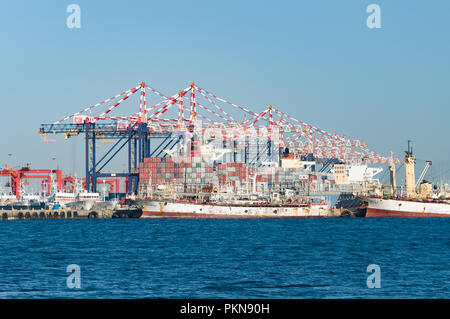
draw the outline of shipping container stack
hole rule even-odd
[[[219,189],[223,186],[231,186],[235,192],[247,190],[251,192],[253,187],[252,183],[256,181],[256,192],[264,195],[268,195],[270,191],[281,191],[286,188],[291,189],[317,191],[322,191],[327,189],[332,181],[329,180],[329,174],[310,172],[306,172],[302,169],[294,168],[262,167],[246,167],[243,162],[214,163],[203,162],[201,157],[194,157],[187,159],[151,157],[144,159],[144,163],[140,163],[139,169],[140,187],[141,191],[149,185],[153,187],[160,185],[173,185],[176,189],[187,193],[210,192],[215,188]]]

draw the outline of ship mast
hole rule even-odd
[[[406,153],[405,158],[405,175],[406,191],[406,195],[408,198],[412,198],[416,197],[415,184],[415,158],[413,154],[411,145],[410,144],[411,140],[408,140],[408,150],[404,152]]]
[[[389,166],[390,172],[390,176],[391,192],[392,196],[396,197],[397,196],[396,189],[396,177],[395,164],[393,158],[393,152],[391,151],[390,165]]]

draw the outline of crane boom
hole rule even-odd
[[[416,183],[416,189],[418,189],[420,185],[423,180],[423,179],[429,168],[432,165],[432,161],[428,160],[427,162],[426,160],[426,165],[423,170]]]

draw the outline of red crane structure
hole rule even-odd
[[[77,178],[71,175],[65,175],[62,179],[62,185],[63,185],[62,189],[67,192],[75,192],[75,185],[77,181],[81,181],[83,187],[84,189],[86,185],[85,178]],[[120,192],[120,179],[109,178],[108,179],[104,179],[100,180],[99,184],[107,184],[109,187],[109,193],[114,193],[119,194]],[[123,188],[126,188],[125,184]]]
[[[19,200],[20,196],[20,189],[22,184],[24,180],[31,179],[42,179],[43,192],[45,192],[44,186],[47,185],[47,193],[51,194],[52,192],[51,185],[52,181],[56,180],[57,191],[62,189],[62,171],[58,169],[32,169],[28,166],[19,169],[9,168],[11,167],[6,167],[0,171],[0,177],[9,177],[11,186],[12,192]]]

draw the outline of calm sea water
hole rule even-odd
[[[62,220],[0,221],[0,298],[450,298],[450,271],[449,267],[450,219],[377,219],[207,220]],[[81,289],[69,289],[66,284],[68,264],[78,264],[81,270]],[[366,285],[368,264],[380,265],[381,288],[369,289]]]

